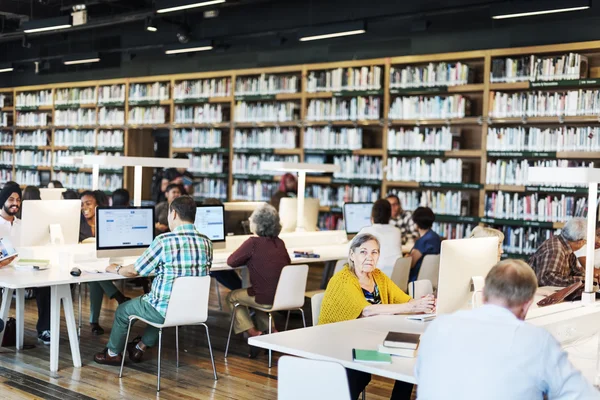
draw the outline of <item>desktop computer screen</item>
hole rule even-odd
[[[138,207],[120,208],[98,207],[96,210],[96,246],[98,258],[107,257],[120,257],[141,255],[146,248],[151,244],[154,238],[154,230],[155,220],[153,207]]]
[[[343,210],[345,229],[348,234],[356,234],[363,228],[371,225],[371,215],[373,203],[345,203]]]
[[[199,232],[207,236],[212,242],[225,242],[225,225],[224,206],[220,205],[205,205],[197,207],[196,216],[194,225]]]
[[[17,247],[32,246],[43,246],[55,242],[69,245],[78,243],[81,217],[81,200],[25,200],[22,204],[21,235],[20,240],[14,243]],[[56,229],[59,225],[60,229]]]

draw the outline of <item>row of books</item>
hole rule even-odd
[[[29,92],[22,92],[17,94],[15,103],[16,107],[31,107],[48,106],[52,106],[52,90],[39,90],[41,91]]]
[[[300,111],[300,105],[297,103],[288,101],[288,102],[267,103],[257,102],[248,103],[247,102],[240,101],[236,103],[235,110],[235,121],[240,122],[278,122],[293,121],[299,119]]]
[[[267,155],[266,154],[256,155],[237,154],[233,156],[232,168],[233,174],[245,174],[268,175],[278,175],[279,173],[272,171],[266,171],[261,168],[261,163],[266,161],[273,162],[278,161],[295,163],[299,162],[299,157],[295,155],[291,156]]]
[[[202,104],[204,105],[192,106],[179,106],[175,107],[175,123],[187,124],[194,123],[218,123],[223,122],[223,111],[221,105],[209,104]]]
[[[519,127],[489,128],[487,136],[487,151],[521,151],[544,152],[573,151],[600,151],[600,127],[584,126],[559,126],[550,128],[524,127]]]
[[[41,182],[40,175],[38,171],[28,170],[17,170],[15,176],[15,180],[21,185],[30,186],[40,186]],[[2,170],[0,173],[0,178],[3,181],[4,176],[7,170]],[[9,175],[12,176],[12,174]]]
[[[106,126],[120,126],[125,124],[125,112],[123,109],[111,108],[107,108],[103,107],[99,109],[98,116],[98,124]]]
[[[426,65],[391,67],[390,72],[390,88],[412,88],[427,87],[464,85],[468,83],[470,70],[468,65],[459,62],[453,63],[440,62],[436,63],[430,63]]]
[[[94,154],[93,151],[85,151],[79,150],[75,151],[71,150],[60,150],[53,153],[53,168],[62,168],[66,167],[71,168],[75,167],[80,168],[92,168],[92,165],[80,164],[74,165],[71,163],[65,163],[62,161],[63,157],[77,157],[92,154]]]
[[[4,185],[5,183],[9,181],[13,181],[13,175],[12,170],[4,169],[2,170],[0,170],[0,184]]]
[[[125,103],[125,84],[115,84],[113,85],[100,86],[99,90],[98,101],[99,104],[108,103]]]
[[[240,77],[236,78],[235,95],[267,95],[283,93],[296,93],[299,91],[300,83],[300,77],[296,75],[282,75],[262,74],[258,76],[246,77]]]
[[[92,87],[86,88],[71,88],[55,89],[55,105],[66,105],[89,104],[96,104],[96,88]]]
[[[356,150],[362,148],[363,138],[363,132],[362,128],[343,128],[337,129],[329,126],[323,127],[309,127],[305,129],[303,145],[305,149],[333,149]]]
[[[318,217],[318,230],[344,230],[345,228],[343,218],[341,214],[337,213],[320,213]]]
[[[215,173],[223,173],[224,169],[224,163],[222,154],[204,154],[200,155],[194,155],[190,157],[190,162],[191,166],[189,169],[190,172]]]
[[[17,132],[15,135],[15,146],[48,146],[50,143],[50,135],[49,131],[41,130],[35,130],[37,131],[23,132]]]
[[[16,124],[18,126],[28,127],[43,126],[47,126],[50,118],[50,113],[26,112],[22,113],[17,113]]]
[[[110,148],[124,148],[124,131],[120,130],[98,130],[96,138],[97,142],[96,143],[99,148],[105,147]]]
[[[594,162],[583,162],[567,160],[502,160],[488,161],[486,168],[486,184],[519,185],[535,185],[535,182],[530,182],[528,178],[528,170],[530,166],[541,167],[593,167]],[[564,186],[568,185],[567,182]]]
[[[62,130],[54,130],[54,146],[73,146],[94,148],[96,145],[96,135],[94,130],[87,130],[67,129]]]
[[[4,95],[5,94],[0,94],[0,108],[6,107],[5,106],[8,104],[7,99],[8,101],[8,96]]]
[[[296,148],[297,137],[298,133],[296,128],[276,128],[265,128],[245,130],[235,129],[234,138],[233,149],[245,149],[249,148],[254,149],[291,149]]]
[[[342,207],[345,202],[367,202],[372,203],[380,199],[380,189],[368,186],[361,186],[347,185],[335,187],[319,185],[309,185],[306,189],[306,197],[318,198],[321,206],[332,207]]]
[[[461,159],[442,159],[438,158],[432,159],[424,159],[420,157],[411,158],[403,157],[392,157],[387,159],[387,179],[391,181],[406,181],[427,182],[462,183],[463,163]]]
[[[465,192],[455,191],[450,190],[445,192],[429,190],[418,191],[414,190],[409,191],[393,189],[388,193],[397,195],[401,204],[403,209],[408,210],[414,210],[419,207],[428,207],[432,209],[435,214],[452,215],[458,216],[467,214],[468,210],[463,210],[463,202],[468,200]]]
[[[222,144],[222,131],[218,129],[203,129],[193,128],[191,129],[177,129],[173,130],[172,139],[172,148],[220,148]]]
[[[140,83],[130,84],[129,89],[129,101],[152,101],[169,100],[169,83],[161,82],[156,82],[154,83]]]
[[[55,171],[52,178],[61,182],[63,186],[72,189],[77,189],[92,190],[92,174],[88,173],[75,172]],[[123,179],[122,175],[116,174],[99,174],[99,189],[112,192],[123,187]],[[37,172],[35,171],[17,171],[17,180],[19,177],[19,172]],[[29,183],[38,186],[40,185],[39,180],[39,175],[37,176],[38,182],[36,183]],[[18,183],[22,183],[22,181],[18,179]]]
[[[68,126],[91,125],[96,125],[96,111],[93,109],[68,109],[66,110],[55,110],[54,115],[55,116],[54,120],[55,125],[60,126]]]
[[[435,119],[464,118],[470,111],[470,100],[461,95],[452,95],[450,96],[404,96],[396,97],[390,107],[388,118],[400,120],[413,119]]]
[[[232,186],[232,192],[231,194],[232,200],[255,201],[262,201],[269,202],[271,198],[277,190],[279,183],[275,182],[250,181],[244,180],[240,180],[234,179]]]
[[[15,152],[15,166],[28,166],[47,167],[51,167],[52,153],[49,151],[39,151],[23,150]]]
[[[542,195],[535,193],[527,195],[516,193],[507,193],[500,191],[485,194],[485,216],[495,218],[547,222],[565,222],[574,217],[587,217],[587,202],[585,197],[575,197],[562,194],[558,196]]]
[[[7,127],[8,125],[8,113],[4,112],[0,112],[0,127]]]
[[[569,53],[559,56],[545,56],[529,55],[518,57],[510,57],[493,59],[491,67],[491,82],[495,83],[529,81],[543,81],[566,80],[578,79],[587,75],[587,57],[574,53]]]
[[[333,173],[334,178],[353,179],[364,179],[383,180],[383,160],[379,157],[347,155],[343,156],[333,156],[333,164],[340,167],[340,171]]]
[[[166,121],[166,111],[165,107],[155,106],[150,107],[133,107],[129,109],[128,122],[132,124],[148,125],[153,124],[164,124]]]
[[[596,115],[600,114],[600,90],[572,90],[564,92],[546,92],[548,91],[507,93],[499,92],[490,92],[490,116],[498,118],[513,117],[537,117],[560,116],[575,116]]]
[[[503,252],[511,254],[517,254],[530,255],[536,252],[545,240],[549,239],[554,235],[559,234],[561,230],[556,230],[544,228],[530,227],[495,226],[504,233],[505,239],[503,243]]]
[[[0,131],[0,146],[12,146],[14,145],[13,138],[13,133],[8,131]]]
[[[14,157],[13,156],[13,152],[11,151],[0,151],[0,165],[7,165],[12,166],[13,164]]]
[[[216,97],[225,97],[231,95],[231,78],[213,78],[211,79],[186,80],[175,83],[173,96],[175,100],[179,100]]]
[[[108,152],[102,151],[97,153],[100,156],[122,157],[124,153],[120,152]],[[123,172],[123,167],[119,166],[111,166],[107,165],[102,167],[103,170],[110,170]]]
[[[347,68],[339,68],[331,70],[311,71],[308,76],[307,85],[307,90],[309,93],[320,92],[352,91],[365,90],[380,90],[382,87],[382,67],[377,66],[365,67]]]
[[[435,222],[432,226],[432,230],[442,237],[448,239],[461,239],[470,237],[472,230],[477,226],[476,224],[440,222]]]
[[[210,198],[215,198],[219,199],[223,201],[227,201],[227,189],[228,185],[227,181],[222,179],[203,178],[201,179],[195,179],[193,184],[195,197]]]
[[[415,150],[419,151],[424,150],[449,151],[452,150],[454,134],[449,127],[433,128],[414,127],[414,128],[389,129],[388,134],[388,150]]]
[[[312,121],[326,121],[349,120],[376,120],[381,118],[381,111],[382,99],[374,96],[365,97],[359,96],[359,97],[348,99],[335,98],[331,99],[314,99],[309,101],[307,116],[307,120]]]

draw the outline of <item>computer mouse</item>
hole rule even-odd
[[[70,272],[71,275],[76,277],[80,276],[82,271],[78,268],[74,267],[76,268],[73,268]]]

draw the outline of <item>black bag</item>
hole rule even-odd
[[[5,324],[4,329],[4,334],[2,342],[2,347],[11,347],[16,346],[16,322],[15,318],[9,317]]]

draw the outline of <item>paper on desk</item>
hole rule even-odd
[[[100,259],[88,260],[75,263],[74,262],[74,266],[80,269],[85,272],[92,273],[106,273],[106,268],[110,263],[108,258],[102,258]]]

